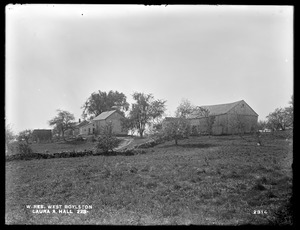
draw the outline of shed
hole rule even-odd
[[[50,129],[34,129],[32,133],[32,137],[33,141],[42,142],[50,142],[52,139],[52,130]]]

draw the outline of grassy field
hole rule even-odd
[[[252,141],[246,141],[237,136],[201,137],[193,137],[179,142],[180,146],[174,146],[174,142],[167,142],[146,150],[146,154],[130,156],[96,156],[73,158],[21,161],[6,162],[6,224],[80,224],[167,225],[180,224],[213,225],[268,224],[275,221],[275,213],[281,207],[287,204],[292,192],[292,139],[287,140],[283,135],[267,135],[263,137],[264,146],[258,146]],[[34,213],[25,205],[82,205],[92,205],[87,214],[78,214],[73,210],[74,214],[40,213]],[[256,210],[264,210],[268,214],[253,214]]]

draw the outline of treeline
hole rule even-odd
[[[92,93],[82,105],[82,119],[89,121],[103,112],[115,109],[125,116],[122,122],[123,127],[129,131],[137,132],[142,138],[147,127],[151,127],[152,131],[160,138],[167,140],[175,140],[175,144],[178,144],[178,140],[186,138],[195,131],[187,120],[187,117],[192,113],[197,115],[206,117],[207,125],[206,134],[211,134],[213,125],[216,117],[210,115],[208,111],[200,107],[194,106],[186,99],[181,101],[175,112],[175,118],[172,118],[163,125],[162,118],[166,109],[166,100],[155,99],[153,95],[137,92],[133,93],[132,97],[134,101],[131,105],[127,102],[127,98],[125,94],[117,91],[104,92],[100,91]],[[294,100],[292,96],[288,106],[284,108],[277,108],[267,116],[267,120],[262,120],[258,122],[257,130],[271,129],[272,130],[283,130],[293,127],[293,122]],[[65,133],[76,128],[75,116],[70,112],[63,110],[57,110],[57,115],[47,122],[53,127],[53,135],[65,140]],[[9,143],[16,138],[19,143],[19,151],[25,153],[30,152],[29,144],[32,140],[32,130],[25,130],[16,135],[12,132],[11,125],[6,125],[6,149],[10,147]],[[100,135],[98,139],[98,147],[106,151],[110,151],[119,144],[117,142],[109,131],[105,132],[110,138]],[[241,122],[236,121],[234,125],[241,126]],[[112,130],[109,126],[106,130]]]
[[[292,95],[287,107],[281,108],[277,108],[266,117],[266,120],[260,120],[258,123],[258,129],[261,130],[269,129],[273,131],[280,130],[285,130],[291,128],[293,128],[294,116],[294,96]]]

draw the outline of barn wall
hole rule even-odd
[[[215,116],[216,118],[212,128],[212,133],[215,135],[227,134],[228,133],[227,120],[227,114],[223,114],[221,115]]]
[[[223,115],[219,115],[215,116],[215,120],[212,129],[212,134],[217,135],[226,134],[227,132],[227,115],[225,114]],[[203,118],[194,119],[190,119],[190,123],[193,130],[193,126],[197,127],[197,129],[198,133],[202,134],[206,134],[207,132],[208,125],[207,124],[207,118],[203,117]]]
[[[258,115],[253,111],[249,105],[244,102],[241,102],[236,106],[228,112],[228,133],[230,134],[243,133],[248,133],[253,132],[256,128],[258,119]]]
[[[207,127],[206,121],[205,118],[202,118],[198,119],[190,119],[190,124],[193,131],[195,129],[198,133],[202,134],[200,133],[205,133],[207,129],[206,127]]]
[[[248,133],[253,132],[256,128],[257,126],[258,116],[248,115],[232,114],[228,114],[228,134],[244,133]]]
[[[229,111],[228,110],[228,114],[237,114],[248,115],[257,116],[257,114],[253,111],[249,105],[244,102],[240,102],[239,104],[234,107],[234,108]]]
[[[215,121],[212,128],[212,134],[214,135],[231,134],[235,134],[239,132],[240,129],[241,130],[245,133],[249,133],[255,130],[257,124],[258,116],[248,115],[239,115],[231,113],[232,114],[224,114],[215,116]],[[190,123],[193,130],[193,126],[197,127],[197,129],[198,133],[202,134],[206,134],[207,132],[207,125],[206,118],[201,118],[199,119],[190,119]],[[238,123],[239,124],[241,124],[239,129]]]

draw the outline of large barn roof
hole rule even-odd
[[[98,120],[104,120],[114,113],[115,112],[117,111],[115,110],[111,110],[113,111],[109,111],[103,112],[92,120],[95,120],[93,121]]]
[[[210,112],[210,115],[218,115],[225,114],[227,113],[237,105],[242,102],[246,103],[244,101],[244,100],[239,100],[241,101],[237,101],[232,103],[223,104],[211,105],[197,106],[206,109]],[[189,118],[196,118],[200,116],[194,113],[190,115]],[[254,113],[256,112],[254,111],[253,111]]]
[[[228,112],[238,104],[241,102],[242,102],[242,100],[240,101],[235,102],[231,103],[223,104],[212,105],[200,106],[202,108],[206,109],[210,111],[210,114],[218,115],[221,114],[226,114]]]

